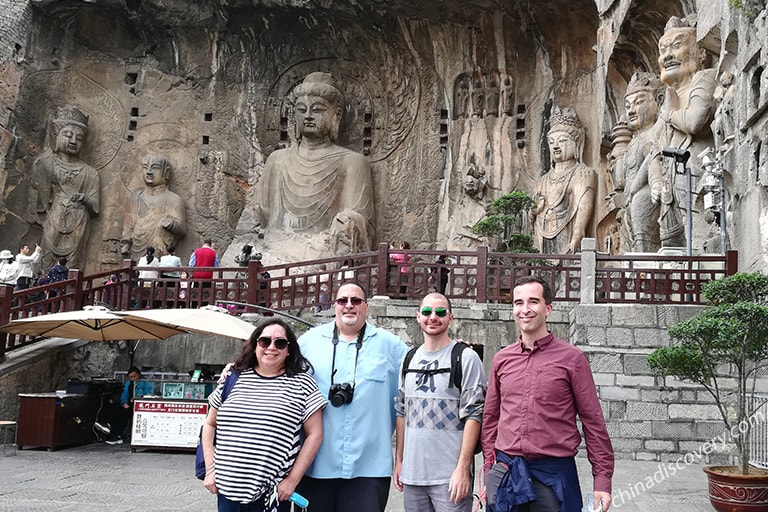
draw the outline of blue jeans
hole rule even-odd
[[[246,504],[239,503],[228,499],[221,494],[217,494],[217,498],[218,512],[265,512],[265,506],[263,497],[256,500],[256,501]],[[280,502],[278,509],[279,512],[290,512],[291,503],[287,501],[285,502]]]

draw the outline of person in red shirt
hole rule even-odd
[[[212,238],[204,238],[202,246],[194,251],[190,258],[188,267],[220,267],[216,251],[212,247]],[[212,270],[195,270],[192,276],[193,280],[205,280],[202,284],[202,288],[210,288],[213,275]],[[201,305],[206,305],[208,301],[204,301]],[[192,307],[196,307],[197,303],[193,303]]]
[[[609,509],[611,502],[611,484],[614,468],[614,453],[605,423],[588,360],[580,349],[556,337],[547,329],[546,320],[553,308],[551,290],[546,282],[536,276],[526,276],[516,282],[513,292],[513,314],[521,335],[516,342],[498,352],[492,363],[481,429],[481,436],[487,487],[488,511],[516,509],[520,512],[579,512],[582,508],[582,497],[574,458],[582,438],[575,421],[577,415],[582,422],[588,458],[592,466],[595,506],[601,504],[604,512]],[[508,472],[509,476],[501,486],[503,475]]]

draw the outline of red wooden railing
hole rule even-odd
[[[126,259],[121,267],[87,276],[74,269],[64,281],[15,292],[12,286],[0,285],[0,326],[16,319],[79,309],[86,305],[103,305],[116,310],[148,308],[196,307],[208,304],[218,304],[228,307],[236,314],[245,311],[261,311],[260,307],[295,312],[310,308],[316,311],[330,308],[340,285],[347,281],[356,281],[366,288],[370,296],[385,295],[395,298],[419,298],[436,288],[439,267],[450,269],[446,294],[450,299],[467,299],[479,302],[510,302],[513,285],[520,277],[534,273],[548,280],[558,301],[579,301],[582,293],[582,255],[552,255],[495,253],[482,246],[475,251],[446,251],[416,250],[400,251],[411,257],[407,264],[390,261],[388,245],[381,243],[376,250],[345,257],[335,257],[285,265],[263,266],[257,261],[250,261],[248,267],[203,268],[214,273],[210,280],[159,277],[140,280],[136,263]],[[588,269],[595,284],[595,302],[702,303],[701,288],[705,282],[735,273],[737,269],[737,256],[734,251],[724,256],[610,256],[597,254],[595,269]],[[35,338],[0,333],[0,361],[4,360],[5,353],[34,343]],[[167,269],[192,275],[193,267]],[[448,256],[448,263],[438,265],[435,261],[440,254]],[[152,268],[160,277],[163,268]]]

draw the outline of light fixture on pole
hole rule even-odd
[[[715,155],[715,159],[711,156],[714,152],[710,146],[697,156],[699,158],[705,171],[703,178],[703,186],[705,193],[703,200],[706,209],[718,214],[718,219],[720,228],[721,250],[724,255],[727,248],[727,231],[725,205],[724,167],[722,161],[723,155]]]
[[[686,256],[692,256],[692,181],[691,170],[687,163],[690,157],[690,152],[681,148],[671,147],[665,147],[662,151],[663,156],[675,159],[675,173],[686,174]],[[678,164],[682,164],[684,170],[681,172],[677,170]]]

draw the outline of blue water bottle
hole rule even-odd
[[[588,493],[586,503],[583,507],[582,512],[602,512],[603,509],[602,504],[601,500],[598,508],[595,508],[594,499],[593,493]]]
[[[289,498],[289,500],[296,504],[300,508],[305,509],[308,507],[309,503],[307,499],[294,491]]]

